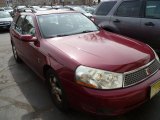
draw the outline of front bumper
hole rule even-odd
[[[5,29],[9,29],[11,25],[10,23],[4,24],[5,23],[2,24],[1,22],[0,26],[0,30]]]
[[[160,69],[158,72],[149,78],[142,82],[136,85],[126,88],[114,90],[97,90],[84,87],[83,87],[72,82],[65,82],[64,85],[66,93],[68,97],[67,97],[71,106],[79,110],[79,109],[84,111],[87,112],[98,115],[113,115],[111,116],[123,114],[137,107],[143,103],[148,100],[150,100],[150,86],[158,80],[160,80]],[[63,82],[66,81],[65,79]]]

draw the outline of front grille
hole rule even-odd
[[[155,59],[152,63],[145,67],[141,69],[140,70],[125,74],[124,81],[124,87],[127,87],[135,84],[140,82],[144,80],[153,74],[159,69],[160,69],[160,63],[156,60]]]
[[[0,22],[0,25],[10,25],[12,23],[8,21],[9,22]]]
[[[0,25],[3,25],[5,23],[1,22],[0,21]]]

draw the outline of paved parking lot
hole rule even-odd
[[[10,42],[10,37],[8,33],[6,32],[1,32],[0,35],[0,120],[93,120],[97,119],[100,120],[102,119],[107,120],[105,119],[114,120],[160,120],[160,94],[159,94],[150,101],[146,103],[137,109],[128,113],[125,115],[117,117],[104,118],[100,117],[95,117],[84,114],[77,111],[71,111],[71,113],[66,114],[62,113],[56,109],[52,102],[48,93],[47,89],[42,81],[23,63],[24,64],[17,64],[14,59],[12,53]]]

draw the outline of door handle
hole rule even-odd
[[[113,22],[118,23],[120,23],[120,20],[119,19],[115,19],[114,21],[113,19]]]
[[[148,22],[144,24],[147,26],[154,26],[155,24],[151,22]]]

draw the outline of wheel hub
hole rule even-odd
[[[14,56],[17,60],[17,52],[15,46],[13,46],[13,50]]]
[[[58,102],[62,102],[62,91],[60,87],[58,86],[57,79],[53,76],[50,77],[51,93],[56,97],[56,99]]]

